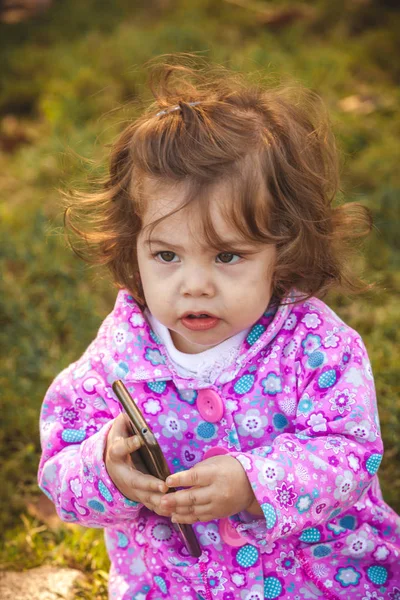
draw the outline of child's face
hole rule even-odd
[[[226,250],[222,252],[212,248],[196,236],[196,223],[201,219],[194,208],[186,208],[167,218],[154,228],[149,246],[149,230],[142,229],[138,239],[137,250],[140,275],[146,302],[151,313],[168,328],[176,348],[184,353],[198,353],[214,346],[255,323],[265,311],[272,293],[271,282],[275,258],[275,248],[242,240],[235,228],[224,219],[219,208],[227,193],[222,184],[214,189],[216,200],[212,205],[211,214],[215,229],[226,242]],[[144,216],[143,228],[158,218],[162,217],[181,205],[183,188],[178,186],[173,189],[167,187],[153,196]],[[189,313],[207,314],[217,318],[185,317]],[[233,250],[232,241],[236,242]]]

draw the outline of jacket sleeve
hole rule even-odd
[[[62,520],[93,527],[105,527],[110,524],[116,525],[136,518],[144,505],[128,499],[119,492],[108,475],[103,458],[108,433],[114,418],[121,410],[114,399],[112,389],[102,374],[102,369],[95,366],[100,363],[97,338],[89,347],[82,357],[59,374],[52,383],[43,401],[40,418],[40,432],[42,451],[38,475],[39,488],[54,502],[58,514]]]
[[[298,400],[294,425],[291,432],[280,432],[269,446],[258,447],[244,453],[235,451],[232,455],[243,465],[257,500],[264,514],[264,518],[254,516],[244,511],[230,517],[231,524],[253,544],[266,545],[279,538],[298,534],[300,541],[311,542],[314,535],[319,535],[318,527],[334,518],[357,502],[370,486],[379,467],[383,452],[372,372],[365,347],[360,337],[352,330],[348,330],[340,346],[334,349],[306,354],[297,363]]]

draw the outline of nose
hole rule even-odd
[[[208,269],[200,267],[193,268],[186,269],[182,279],[181,288],[181,294],[186,297],[202,297],[200,296],[213,297],[215,294],[215,285],[211,274]]]

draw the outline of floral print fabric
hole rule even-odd
[[[213,385],[180,376],[170,362],[163,345],[147,323],[138,305],[126,290],[119,291],[115,307],[82,357],[54,378],[43,402],[40,424],[43,453],[39,469],[39,486],[52,499],[62,520],[105,529],[105,539],[111,562],[109,593],[112,600],[257,600],[280,598],[296,600],[311,599],[400,600],[400,519],[382,499],[377,474],[383,451],[371,367],[361,338],[318,298],[293,304],[285,301],[277,308],[269,307],[248,334],[234,363],[222,372]],[[122,379],[140,408],[158,440],[172,472],[188,469],[203,459],[205,452],[216,445],[224,447],[244,468],[265,517],[259,518],[244,511],[228,518],[243,540],[240,545],[228,545],[219,520],[193,525],[203,553],[199,559],[189,556],[172,522],[123,496],[115,487],[107,474],[103,457],[107,434],[114,418],[122,411],[110,385],[117,379]],[[195,403],[200,389],[207,387],[217,392],[224,404],[224,415],[218,423],[204,421]]]

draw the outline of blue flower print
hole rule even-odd
[[[316,329],[322,322],[321,320],[316,313],[308,313],[303,317],[302,322],[306,324],[307,329]]]
[[[355,404],[356,400],[356,394],[351,392],[348,388],[341,390],[336,390],[334,393],[334,397],[329,399],[330,404],[332,405],[331,408],[332,411],[337,411],[341,416],[345,411],[350,412],[352,411],[351,405]]]
[[[371,553],[375,546],[374,542],[368,539],[368,535],[367,531],[357,531],[356,533],[352,533],[346,537],[345,541],[346,543],[346,547],[342,549],[342,553],[353,558],[361,558],[365,557],[366,553]]]
[[[266,522],[266,526],[268,530],[272,529],[275,525],[277,520],[277,516],[276,512],[274,508],[270,503],[266,502],[261,505],[261,506]]]
[[[158,337],[156,333],[152,330],[150,330],[150,336],[153,341],[157,344],[159,345],[163,343],[160,337]]]
[[[327,361],[327,357],[326,353],[319,350],[316,350],[309,355],[307,361],[306,366],[312,369],[316,369],[324,365]]]
[[[336,383],[338,377],[338,373],[336,369],[327,367],[323,370],[319,376],[317,381],[314,385],[314,389],[321,391],[331,387]]]
[[[304,354],[309,355],[310,355],[318,349],[321,345],[321,337],[318,335],[308,334],[305,339],[301,342],[301,344],[303,348]]]
[[[354,586],[358,585],[359,580],[362,574],[353,567],[351,566],[344,568],[339,568],[336,575],[335,575],[334,579],[340,583],[342,587],[346,588],[352,585]]]
[[[241,591],[241,600],[248,600],[246,599],[255,600],[264,600],[264,593],[263,586],[259,584],[254,584],[256,585],[252,585],[251,590],[250,588],[246,590]]]
[[[376,585],[385,585],[388,577],[388,571],[385,566],[379,565],[371,565],[367,570],[367,576],[370,581]]]
[[[146,384],[149,389],[153,392],[157,394],[163,394],[165,391],[167,387],[166,381],[155,381],[153,382],[151,381]]]
[[[375,453],[370,455],[369,455],[366,461],[365,462],[365,467],[369,474],[373,475],[378,471],[380,464],[382,460],[382,454]]]
[[[145,320],[142,314],[138,312],[132,312],[129,318],[129,321],[132,327],[136,328],[140,328],[144,326],[145,322]]]
[[[132,576],[137,577],[144,574],[146,572],[147,568],[146,564],[144,562],[140,557],[140,556],[135,557],[137,558],[132,559],[132,562],[130,563],[129,570]]]
[[[132,595],[132,600],[143,600],[147,597],[147,593],[151,590],[150,586],[146,585],[144,585],[138,593],[133,596]]]
[[[306,415],[312,411],[314,407],[313,398],[308,395],[308,393],[304,393],[298,404],[297,411],[301,413]]]
[[[290,574],[295,575],[297,570],[300,569],[300,563],[295,556],[294,552],[292,549],[289,553],[283,552],[280,553],[280,558],[276,559],[275,562],[278,565],[276,571],[281,572],[284,577],[288,576]]]
[[[118,362],[114,361],[110,356],[104,363],[104,369],[107,374],[107,383],[111,384],[117,379],[125,379],[129,372],[129,368],[127,363],[123,361]]]
[[[345,532],[346,532],[346,528],[336,523],[332,522],[333,523],[327,523],[326,525],[327,529],[333,533],[333,535],[338,536]],[[329,518],[335,518],[339,513],[340,515],[340,509],[338,512],[334,511],[329,515]]]
[[[311,527],[304,529],[299,537],[300,542],[301,541],[309,544],[313,544],[319,542],[321,537],[321,533],[319,529],[315,527]]]
[[[275,461],[265,458],[261,461],[255,460],[255,465],[258,470],[258,479],[262,486],[267,486],[270,490],[274,490],[277,486],[278,482],[282,481],[285,476],[285,472],[281,465],[280,465]]]
[[[186,469],[184,468],[179,458],[175,457],[172,461],[173,466],[175,467],[175,471],[182,470]]]
[[[292,330],[294,329],[297,323],[297,319],[296,315],[292,313],[286,320],[282,328],[282,329],[291,331]]]
[[[276,574],[275,572],[271,572],[264,580],[264,598],[270,600],[274,600],[281,596],[285,596],[285,592],[283,584],[283,579],[275,576]]]
[[[61,513],[63,521],[70,522],[77,522],[78,520],[78,518],[75,512],[73,511],[68,511],[62,508],[61,509]]]
[[[295,505],[299,513],[304,513],[308,511],[313,503],[313,500],[309,494],[304,494],[306,495],[299,496],[297,501]]]
[[[253,408],[248,410],[245,414],[239,414],[235,415],[235,420],[239,426],[238,434],[242,436],[246,437],[250,436],[258,439],[264,435],[264,429],[268,422],[266,415],[261,415],[259,410]]]
[[[234,383],[233,388],[234,392],[239,395],[244,395],[250,392],[254,384],[255,379],[254,375],[248,373],[243,375]]]
[[[252,450],[251,449],[251,454],[264,457],[273,452],[273,448],[270,446],[263,446],[261,447],[257,447]]]
[[[286,428],[287,427],[289,423],[285,415],[281,413],[275,413],[273,417],[273,424],[276,430],[282,430]]]
[[[224,584],[228,581],[222,574],[222,570],[216,571],[212,568],[208,568],[207,573],[207,581],[208,585],[211,589],[214,596],[216,595],[218,591],[223,591],[225,588]]]
[[[199,540],[202,546],[206,546],[213,545],[217,550],[222,551],[222,543],[217,524],[213,522],[209,522],[204,524],[198,524],[197,529],[200,535]]]
[[[112,344],[119,354],[125,352],[127,343],[133,339],[133,333],[129,331],[130,327],[128,323],[122,323],[117,326],[113,327],[112,332]]]
[[[80,421],[80,417],[77,411],[73,407],[71,408],[65,408],[62,413],[61,418],[62,422],[64,423],[68,423],[68,422],[72,425],[74,425],[75,421]]]
[[[165,359],[162,355],[160,351],[158,349],[146,347],[145,359],[148,361],[154,366],[165,363]]]
[[[256,342],[263,333],[265,331],[265,327],[258,323],[253,326],[246,339],[247,343],[251,346]]]
[[[260,553],[258,549],[254,546],[250,544],[247,544],[238,549],[236,556],[236,560],[238,564],[241,568],[248,569],[254,566],[259,560]]]
[[[168,590],[167,584],[165,580],[162,576],[157,575],[153,577],[155,582],[156,583],[163,594],[167,594]]]
[[[282,391],[282,387],[281,380],[279,376],[272,372],[267,374],[266,378],[262,379],[261,383],[263,387],[264,393],[270,395],[275,395]]]
[[[64,442],[69,443],[79,443],[83,441],[85,439],[86,435],[86,431],[84,429],[80,429],[66,428],[68,429],[64,429],[61,433],[61,438]]]
[[[165,437],[169,438],[173,437],[178,440],[183,440],[183,433],[187,428],[187,423],[183,420],[179,419],[178,415],[174,411],[169,411],[167,415],[160,415],[158,419],[159,423],[163,426],[162,433]]]
[[[236,428],[233,423],[230,429],[225,429],[226,436],[222,439],[227,442],[229,450],[231,448],[236,448],[234,449],[240,450],[240,446]]]
[[[57,474],[57,467],[55,464],[48,462],[45,466],[43,472],[43,478],[45,483],[51,483],[55,481]]]
[[[103,503],[96,498],[92,498],[87,501],[87,505],[93,510],[97,512],[104,513],[106,509],[104,503]]]
[[[218,437],[218,429],[213,423],[202,421],[196,428],[196,436],[198,440],[205,441],[203,440],[209,441]]]
[[[199,393],[195,390],[187,389],[188,390],[184,390],[178,391],[178,395],[181,400],[188,403],[188,404],[193,405],[195,404],[198,394]]]

